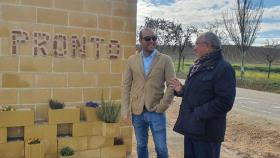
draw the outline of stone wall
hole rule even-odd
[[[104,99],[109,100],[120,100],[121,94],[121,85],[124,67],[126,60],[131,54],[135,53],[135,40],[137,0],[0,0],[0,104],[10,105],[14,105],[18,107],[31,107],[35,112],[35,120],[47,120],[48,99],[52,98],[64,102],[69,106],[74,106],[83,104],[87,101],[99,101],[103,92]]]

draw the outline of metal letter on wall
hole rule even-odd
[[[60,57],[62,57],[67,54],[67,40],[66,35],[62,34],[55,34],[53,44],[54,55]]]
[[[72,45],[72,56],[75,57],[76,57],[78,53],[80,57],[86,57],[86,38],[84,35],[80,41],[77,35],[73,35],[71,39]]]
[[[44,55],[42,56],[46,56],[47,54],[47,50],[46,45],[50,39],[50,35],[48,33],[42,32],[33,32],[33,55],[36,56],[41,52]]]
[[[100,56],[100,44],[105,41],[103,38],[99,37],[91,36],[90,38],[90,42],[96,43],[96,58],[98,59]]]
[[[14,55],[18,54],[18,51],[20,43],[24,43],[29,40],[29,34],[26,32],[22,30],[18,29],[13,29],[15,30],[11,30],[11,51],[12,55]]]
[[[120,44],[118,40],[112,40],[110,41],[111,43],[109,45],[109,58],[112,59],[118,58],[120,55]]]

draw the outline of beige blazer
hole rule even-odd
[[[168,107],[173,99],[173,90],[168,87],[170,78],[175,77],[175,72],[173,63],[170,57],[157,51],[153,60],[150,67],[150,70],[147,76],[144,75],[143,61],[142,57],[140,53],[130,56],[127,61],[127,66],[125,71],[123,83],[122,98],[122,106],[121,111],[122,115],[126,115],[130,116],[131,113],[138,115],[142,113],[145,104],[147,110],[151,112],[154,111],[160,113],[165,112]],[[164,92],[166,85],[167,88],[164,94]]]

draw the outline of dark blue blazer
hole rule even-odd
[[[193,139],[210,142],[223,142],[226,128],[226,118],[227,114],[231,109],[233,105],[236,93],[236,83],[235,72],[231,65],[227,61],[226,62],[221,54],[220,57],[216,59],[213,67],[211,66],[212,69],[208,69],[203,71],[197,72],[187,79],[184,85],[183,90],[180,94],[175,92],[176,97],[177,96],[183,97],[178,117],[173,130]]]

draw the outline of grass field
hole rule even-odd
[[[280,67],[279,65],[275,66],[272,66],[270,76],[269,80],[267,77],[268,67],[268,66],[264,64],[247,64],[246,63],[244,80],[240,80],[240,68],[239,64],[232,64],[236,72],[237,84],[238,87],[252,89],[277,93],[280,93]],[[186,78],[189,68],[193,63],[189,61],[185,62],[183,67],[181,67],[181,71],[176,75],[181,78]],[[175,62],[174,61],[176,70],[177,70],[177,62]]]

